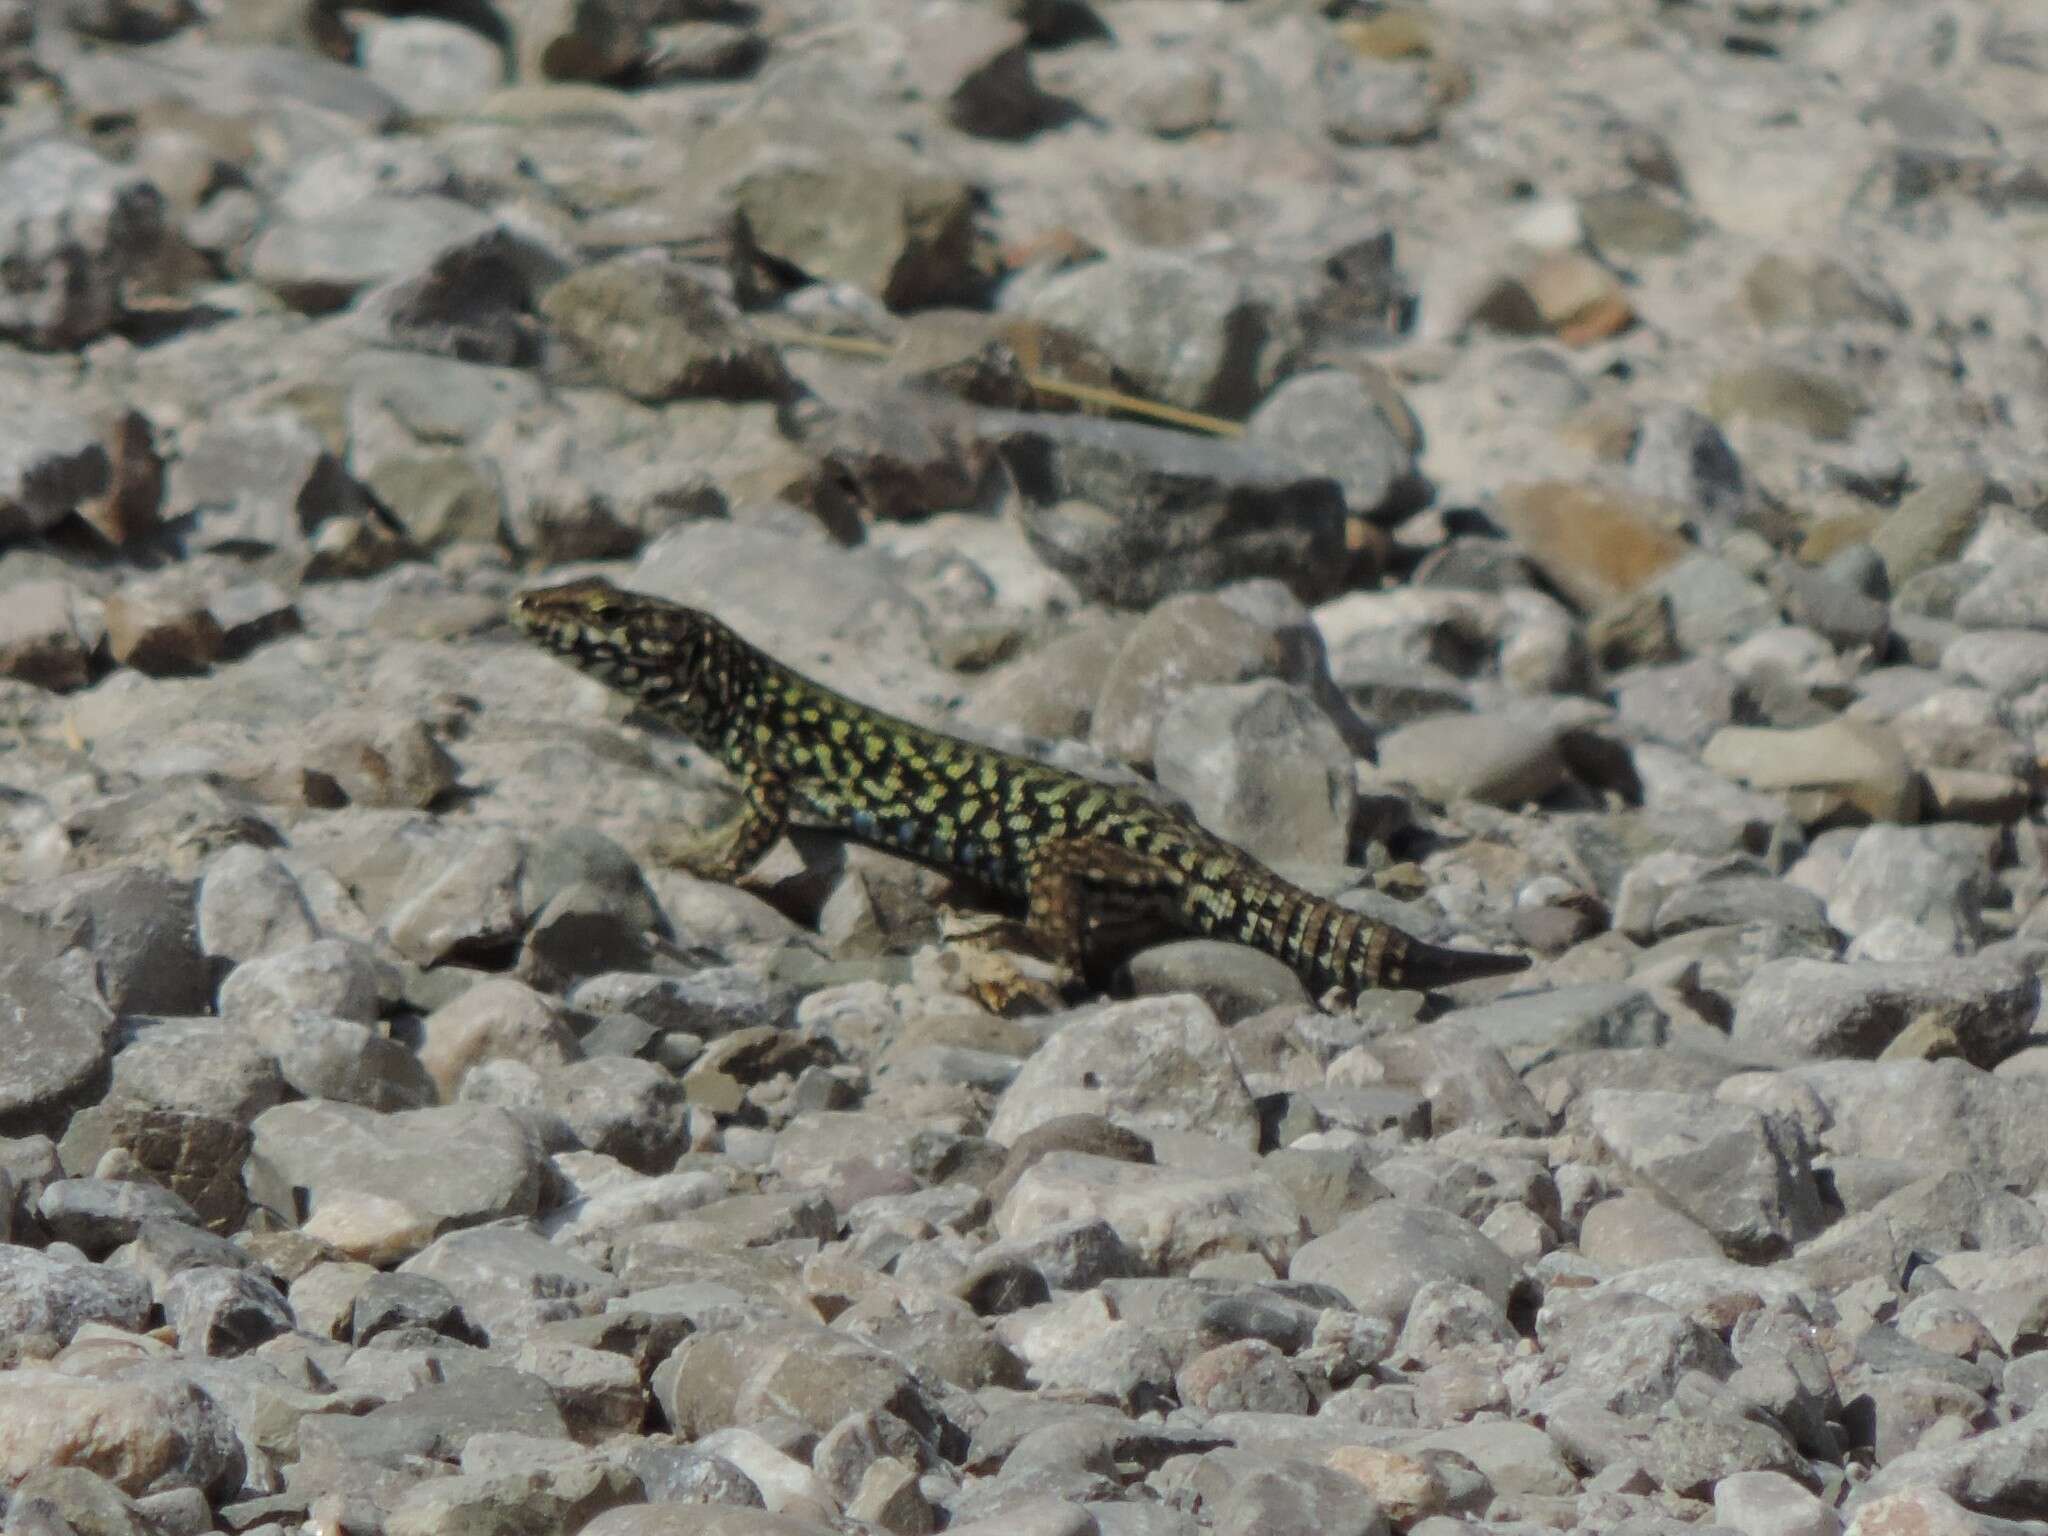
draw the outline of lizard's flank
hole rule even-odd
[[[654,718],[722,760],[742,782],[744,808],[730,828],[682,862],[705,877],[732,881],[753,865],[793,818],[958,874],[1024,905],[1027,937],[1048,957],[1080,974],[1089,936],[1100,923],[1216,938],[1255,947],[1289,964],[1317,994],[1333,985],[1354,993],[1375,986],[1423,988],[1522,970],[1527,957],[1441,948],[1298,888],[1187,818],[1130,791],[946,735],[857,703],[788,669],[704,612],[588,579],[520,594],[512,607],[518,626],[547,649],[634,698]]]

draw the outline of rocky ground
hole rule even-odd
[[[1439,0],[1407,6],[1301,0],[519,0],[391,15],[284,0],[0,0],[0,1115],[0,1481],[7,1533],[1001,1533],[1006,1536],[1728,1530],[1749,1536],[2048,1531],[2048,861],[2048,13],[2034,0]],[[1527,976],[1321,1013],[1276,961],[1200,942],[1132,956],[1112,1000],[1006,1019],[976,1005],[937,876],[800,833],[738,889],[678,874],[663,854],[732,807],[729,781],[505,627],[517,586],[583,570],[708,606],[781,657],[871,703],[1167,794],[1298,880],[1429,936],[1532,951]]]

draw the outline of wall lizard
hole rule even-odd
[[[521,593],[512,604],[515,623],[543,647],[633,698],[655,719],[717,757],[740,779],[744,807],[733,823],[680,862],[693,873],[729,882],[747,871],[794,818],[962,876],[1025,907],[1024,935],[1043,956],[1080,975],[1091,935],[1102,925],[1141,922],[1156,932],[1206,936],[1247,945],[1280,958],[1318,994],[1335,985],[1350,993],[1377,986],[1423,988],[1522,970],[1525,956],[1442,948],[1305,891],[1187,818],[1134,792],[937,732],[857,703],[785,667],[708,614],[591,578]]]

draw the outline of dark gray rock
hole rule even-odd
[[[568,995],[574,1005],[589,1012],[630,1014],[661,1030],[713,1039],[738,1030],[760,1027],[783,1029],[793,1024],[799,990],[746,967],[715,967],[681,976],[611,972],[578,984]]]
[[[37,1202],[37,1215],[53,1235],[93,1256],[101,1258],[121,1244],[133,1240],[145,1219],[198,1223],[197,1213],[177,1195],[154,1184],[98,1178],[72,1178],[55,1181],[43,1190]]]
[[[1335,482],[1305,474],[1285,460],[1260,449],[1201,440],[1160,428],[1081,418],[1033,417],[988,413],[979,426],[983,441],[1002,454],[1025,499],[1020,511],[1026,534],[1039,557],[1098,601],[1143,608],[1175,593],[1208,589],[1249,577],[1275,576],[1310,603],[1334,593],[1345,564],[1343,497]]]
[[[367,1278],[355,1297],[351,1311],[349,1337],[359,1346],[388,1333],[441,1335],[468,1343],[483,1343],[469,1322],[453,1292],[440,1281],[424,1273],[378,1273]]]
[[[293,1312],[273,1282],[249,1269],[204,1265],[181,1270],[165,1283],[159,1296],[168,1322],[176,1330],[181,1348],[188,1353],[215,1356],[241,1355],[295,1327]]]
[[[89,956],[81,952],[66,953],[60,938],[12,908],[0,908],[0,1058],[8,1064],[0,1079],[0,1133],[14,1136],[60,1129],[68,1113],[103,1085],[108,1059],[112,1017],[97,995]]]

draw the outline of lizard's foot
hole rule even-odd
[[[941,938],[958,968],[957,977],[966,993],[992,1012],[1004,1017],[1061,1011],[1080,979],[1072,968],[1046,958],[1027,925],[999,916],[946,912],[941,915]]]
[[[739,856],[740,825],[736,822],[701,832],[665,829],[655,836],[650,852],[660,864],[708,881],[734,884],[745,870]]]

